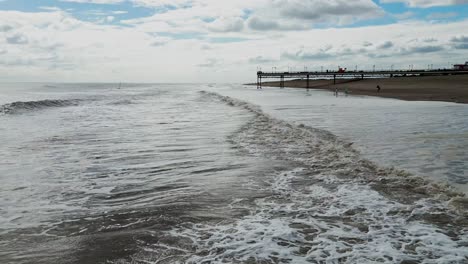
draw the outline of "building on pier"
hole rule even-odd
[[[452,65],[455,67],[452,69],[456,70],[463,71],[468,71],[468,61],[466,62],[464,63],[466,64],[458,64]]]

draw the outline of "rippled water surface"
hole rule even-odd
[[[111,84],[0,84],[0,91],[0,259],[2,263],[358,263],[403,263],[468,263],[468,200],[444,186],[435,184],[432,180],[447,182],[462,191],[467,187],[468,109],[465,105],[424,102],[413,102],[361,97],[334,97],[328,92],[270,88],[262,91],[239,85],[188,85],[126,84],[120,89]]]
[[[242,90],[235,86],[230,88],[224,87],[222,93],[260,105],[269,114],[299,124],[303,124],[330,131],[344,139],[354,143],[355,148],[361,151],[365,157],[384,165],[403,168],[418,175],[430,177],[438,181],[447,182],[468,194],[468,105],[440,102],[412,102],[390,99],[361,96],[346,96],[341,94],[336,98],[332,92],[316,90],[266,88],[261,91],[246,88]]]

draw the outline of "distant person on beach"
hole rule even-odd
[[[377,89],[378,94],[379,93],[381,89],[381,88],[378,84],[377,87],[376,86]]]
[[[335,96],[338,96],[338,89],[339,88],[335,87],[335,92],[334,90]]]

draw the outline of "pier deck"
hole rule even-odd
[[[468,74],[468,71],[448,70],[407,70],[409,71],[401,70],[394,70],[390,71],[341,71],[309,72],[267,72],[257,71],[257,88],[262,88],[262,79],[269,78],[280,78],[280,87],[284,87],[284,79],[307,79],[307,88],[309,88],[309,80],[321,78],[328,79],[333,79],[333,83],[336,84],[336,79],[354,79],[377,78],[389,78],[401,76],[427,76],[450,75],[457,75]]]

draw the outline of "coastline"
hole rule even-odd
[[[336,87],[341,94],[347,89],[351,95],[361,95],[374,96],[412,101],[441,101],[468,104],[468,75],[454,75],[452,76],[435,76],[382,78],[358,80],[337,80],[337,84],[333,84],[333,80],[310,80],[309,88],[314,89],[320,89],[334,91]],[[292,80],[284,82],[284,86],[291,88],[306,88],[306,80]],[[280,87],[280,81],[273,82],[263,82],[262,87]],[[381,91],[377,92],[377,85],[381,86]],[[257,84],[248,84],[252,86]]]

